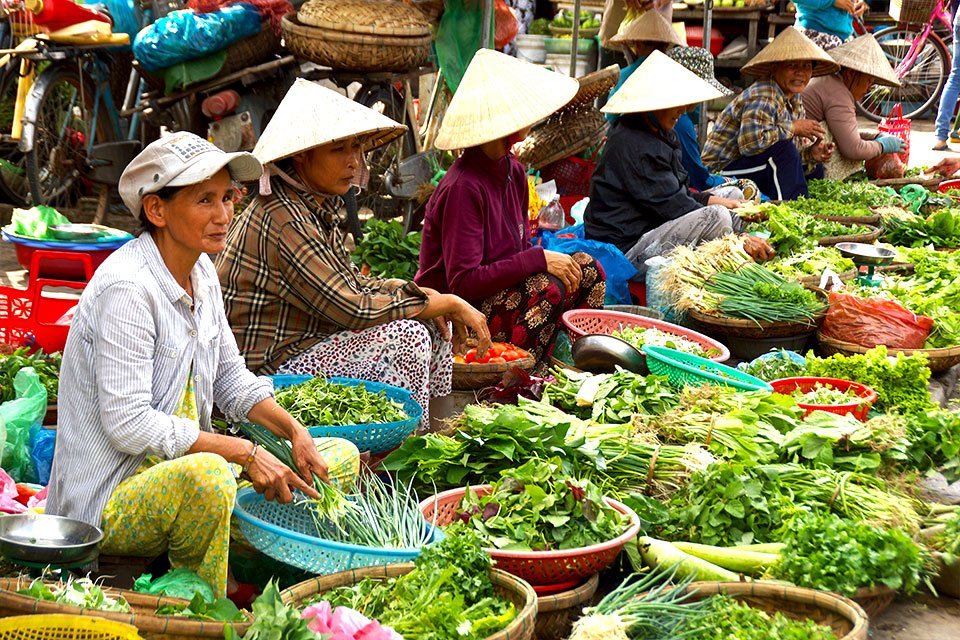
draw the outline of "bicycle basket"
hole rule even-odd
[[[905,23],[924,24],[931,18],[936,4],[936,0],[891,0],[888,12],[893,19],[900,23]]]

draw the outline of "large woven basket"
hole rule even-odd
[[[693,582],[684,589],[694,594],[692,599],[702,599],[719,594],[724,594],[771,614],[778,611],[787,617],[797,620],[812,620],[818,624],[829,627],[839,640],[868,640],[868,619],[862,608],[853,601],[835,594],[810,589],[759,582]]]
[[[611,65],[607,67],[578,78],[579,87],[578,91],[565,108],[577,105],[590,105],[599,97],[606,96],[619,80],[620,70],[619,65]]]
[[[615,559],[627,542],[634,539],[640,530],[640,518],[629,507],[610,498],[605,498],[606,504],[629,518],[630,524],[622,534],[611,540],[585,547],[548,551],[518,551],[486,548],[498,568],[521,578],[531,584],[540,586],[568,584],[572,586],[608,567]],[[442,492],[420,502],[420,509],[426,520],[440,527],[447,526],[455,520],[459,505],[467,489],[462,487]],[[493,488],[489,485],[479,485],[470,488],[479,496],[489,493]]]
[[[423,13],[414,7],[397,0],[307,0],[300,8],[297,15],[303,25],[339,32],[389,36],[418,37],[430,35],[430,28]]]
[[[843,236],[838,236],[819,238],[818,243],[822,246],[833,246],[844,242],[859,243],[871,243],[878,239],[883,234],[883,229],[878,227],[872,227],[873,230],[866,233],[858,234],[854,234]]]
[[[564,158],[576,155],[602,142],[606,134],[606,121],[601,113],[591,105],[582,105],[558,112],[536,127],[529,134],[516,148],[517,155],[520,160],[531,167],[538,169]]]
[[[891,0],[889,4],[888,13],[895,21],[902,23],[924,24],[930,18],[936,3],[935,0]]]
[[[873,587],[866,587],[858,589],[851,598],[854,601],[863,609],[869,618],[876,618],[886,611],[896,598],[897,592],[893,589],[884,585],[880,585]]]
[[[252,617],[248,612],[248,622],[230,623],[194,620],[175,616],[158,616],[154,613],[159,606],[171,604],[187,604],[186,600],[158,596],[104,587],[105,591],[112,596],[120,595],[126,599],[132,609],[130,613],[102,611],[37,599],[15,593],[20,589],[28,587],[33,580],[29,578],[0,578],[0,617],[39,614],[61,614],[94,616],[135,626],[144,640],[182,640],[200,638],[224,638],[225,626],[232,626],[237,637],[242,637],[252,622]]]
[[[888,353],[893,356],[900,352],[905,355],[924,354],[929,358],[927,364],[932,373],[938,373],[948,369],[960,362],[960,346],[946,348],[932,349],[900,349],[888,348]],[[872,348],[865,346],[834,339],[818,331],[819,350],[820,354],[825,357],[836,354],[847,355],[864,354]]]
[[[751,320],[717,316],[694,309],[690,309],[687,313],[687,317],[691,322],[692,328],[710,336],[728,336],[740,338],[756,338],[760,339],[798,336],[802,334],[810,334],[821,324],[826,315],[826,307],[821,312],[817,314],[813,322],[802,321],[790,322],[755,322]],[[815,287],[808,287],[820,296],[824,305],[826,305],[827,296],[826,292]]]
[[[538,609],[536,621],[535,636],[536,640],[554,640],[567,638],[570,632],[573,621],[580,616],[584,607],[591,605],[599,584],[599,574],[595,574],[582,584],[572,589],[555,594],[538,596],[537,603]]]
[[[486,640],[532,640],[537,612],[537,596],[530,585],[514,576],[492,568],[491,579],[496,594],[512,602],[518,614],[505,629],[491,636]],[[413,562],[383,566],[371,567],[338,573],[310,579],[293,586],[281,593],[282,602],[299,608],[305,600],[339,587],[353,585],[365,578],[384,579],[400,576],[410,572],[414,567]]]
[[[516,367],[529,372],[535,364],[534,357],[528,357],[520,360],[505,363],[479,364],[465,364],[453,363],[452,386],[453,390],[466,391],[477,390],[496,385],[500,383],[505,373],[509,370]]]
[[[433,36],[397,36],[342,32],[307,26],[300,23],[295,14],[290,14],[282,18],[281,26],[285,45],[291,53],[300,58],[337,69],[360,71],[404,71],[421,66],[427,62]]]
[[[226,75],[260,63],[279,51],[281,43],[280,38],[269,23],[264,23],[264,27],[259,33],[235,43],[226,49],[226,58],[219,75]]]

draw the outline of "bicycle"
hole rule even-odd
[[[925,12],[925,7],[919,5],[924,0],[904,0],[903,15],[905,19],[897,25],[877,30],[874,35],[901,81],[901,88],[874,85],[857,104],[858,113],[877,123],[898,103],[902,103],[904,118],[917,118],[938,104],[945,83],[951,69],[952,20],[944,5],[943,0],[936,0],[925,23],[917,23],[913,19]]]

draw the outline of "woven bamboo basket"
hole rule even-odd
[[[822,220],[842,223],[850,225],[860,224],[864,225],[873,226],[880,224],[881,220],[881,215],[855,216],[840,216],[818,215],[815,214],[811,217]]]
[[[896,597],[897,592],[893,589],[884,585],[860,588],[856,591],[851,598],[854,601],[863,609],[869,618],[875,618],[879,616],[888,609]]]
[[[826,314],[826,308],[817,314],[815,319],[812,323],[804,321],[790,322],[762,322],[758,323],[751,320],[725,317],[720,317],[691,308],[687,313],[688,320],[692,322],[694,329],[711,336],[728,336],[740,338],[756,338],[760,339],[797,336],[804,333],[812,333],[822,322]],[[825,306],[827,301],[827,293],[818,287],[807,285],[807,289],[814,290]]]
[[[504,374],[515,366],[529,372],[535,364],[533,356],[506,363],[478,364],[465,364],[453,363],[452,389],[462,391],[477,390],[496,385],[501,382]]]
[[[899,353],[906,355],[923,354],[927,355],[928,361],[928,367],[932,373],[938,373],[948,369],[960,362],[960,346],[936,349],[887,349],[890,356]],[[864,346],[834,339],[818,331],[817,336],[819,343],[819,351],[824,357],[836,354],[848,355],[865,354],[871,347]]]
[[[528,166],[539,169],[564,158],[578,154],[602,142],[606,134],[606,121],[601,113],[592,106],[585,105],[558,112],[536,127],[529,134],[516,148],[518,158]]]
[[[813,275],[800,278],[796,281],[808,287],[818,287],[821,279],[821,275]],[[837,275],[841,281],[846,282],[855,279],[859,274],[858,269],[852,269]]]
[[[301,24],[294,13],[282,18],[281,27],[285,45],[290,52],[296,56],[328,67],[357,71],[404,71],[421,66],[427,62],[433,36],[384,36],[326,30]]]
[[[534,637],[538,640],[555,640],[565,638],[569,635],[573,621],[580,616],[584,607],[591,605],[599,584],[599,574],[595,574],[585,582],[576,588],[550,595],[537,596],[537,613]]]
[[[232,626],[237,637],[242,637],[252,623],[252,614],[246,613],[248,622],[232,623],[193,620],[175,616],[158,616],[154,613],[159,606],[171,604],[187,604],[186,600],[158,596],[105,587],[104,591],[112,596],[119,595],[126,599],[131,609],[130,613],[102,611],[42,600],[18,594],[17,590],[28,587],[33,579],[22,578],[0,578],[0,617],[41,614],[60,614],[94,616],[131,625],[137,628],[143,640],[181,640],[201,638],[224,638],[225,626]]]
[[[414,7],[397,0],[308,0],[298,9],[298,18],[303,25],[331,31],[382,36],[419,37],[430,35],[430,28],[423,13]]]
[[[0,619],[0,640],[141,640],[136,627],[99,617],[58,614],[44,614],[42,615],[14,616]]]
[[[878,239],[883,234],[883,229],[878,227],[873,227],[872,231],[861,234],[855,234],[843,236],[837,236],[820,238],[818,242],[821,246],[833,246],[844,242],[861,243],[871,243]]]
[[[770,614],[778,611],[787,617],[797,620],[811,619],[818,624],[830,627],[839,640],[868,640],[868,618],[862,608],[851,600],[835,594],[810,589],[760,582],[693,582],[685,588],[686,592],[695,592],[694,599],[701,599],[719,594],[724,594]]]
[[[491,636],[486,640],[532,640],[537,616],[537,597],[532,587],[518,578],[499,570],[491,569],[491,580],[496,594],[512,602],[518,614],[505,629]],[[364,578],[385,579],[403,575],[411,571],[415,565],[411,563],[403,563],[383,566],[369,567],[312,578],[293,586],[281,593],[281,598],[286,604],[298,607],[306,600],[335,588],[355,584]]]
[[[568,103],[567,107],[578,105],[590,105],[599,97],[606,96],[616,84],[619,78],[620,69],[618,65],[611,65],[607,67],[578,78],[579,88],[573,99]]]
[[[421,12],[429,23],[438,23],[443,13],[445,5],[444,0],[406,0]]]
[[[263,61],[279,51],[281,43],[280,38],[269,23],[264,23],[261,32],[237,42],[226,49],[226,59],[218,75],[226,75],[257,64]]]

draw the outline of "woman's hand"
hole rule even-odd
[[[580,266],[571,256],[557,252],[545,250],[544,254],[546,261],[547,272],[561,280],[568,294],[577,290],[582,278],[582,271]]]
[[[305,428],[301,427],[295,431],[291,444],[293,459],[305,482],[312,486],[314,474],[324,481],[328,482],[328,468],[324,460],[315,447],[312,437]]]
[[[292,490],[299,490],[309,497],[316,499],[320,497],[316,490],[270,453],[259,447],[252,463],[246,471],[256,491],[264,495],[267,500],[288,503],[293,499]]]
[[[736,209],[751,203],[750,201],[744,200],[726,198],[718,196],[709,196],[707,203],[709,205],[720,205],[730,209]]]
[[[939,174],[945,177],[951,177],[960,170],[960,157],[949,157],[943,159],[929,170],[930,172]]]
[[[823,137],[826,133],[822,126],[816,121],[809,119],[799,119],[792,122],[792,132],[795,137],[802,137],[815,139]]]
[[[751,235],[744,235],[744,249],[755,261],[760,262],[771,259],[775,255],[775,251],[768,241],[759,237]]]
[[[428,300],[427,305],[416,317],[422,320],[432,320],[439,326],[443,325],[442,333],[446,339],[450,334],[446,329],[446,323],[451,321],[454,330],[453,334],[454,352],[459,352],[466,343],[469,332],[473,332],[476,336],[478,341],[477,349],[484,354],[491,346],[491,339],[485,316],[463,299],[453,294],[441,294],[431,289],[427,289]]]
[[[818,162],[827,162],[833,154],[835,147],[834,143],[826,143],[821,141],[811,147],[811,157]]]

